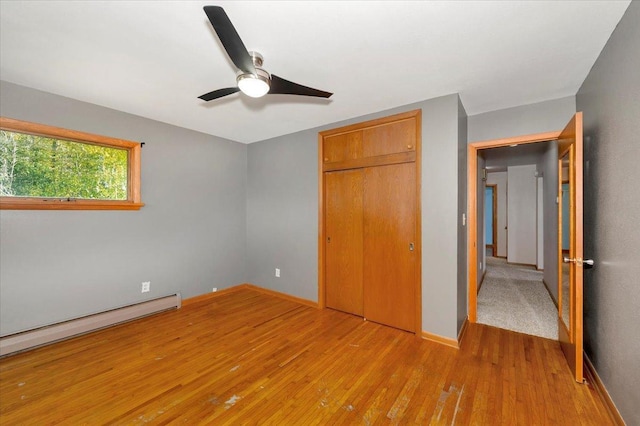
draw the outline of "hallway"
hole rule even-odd
[[[478,295],[478,322],[484,324],[532,335],[558,340],[557,326],[557,310],[542,281],[543,273],[531,266],[507,264],[506,259],[491,257],[486,257],[487,271]]]

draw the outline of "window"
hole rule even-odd
[[[140,143],[117,139],[0,117],[0,209],[137,210],[144,205],[140,199]]]

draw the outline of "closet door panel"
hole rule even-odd
[[[323,143],[323,162],[334,162],[358,159],[362,157],[362,131],[356,131],[328,137],[325,137]]]
[[[326,305],[331,308],[362,316],[363,312],[363,188],[364,173],[363,169],[355,170],[331,172],[324,174],[325,182],[325,226],[326,230],[325,251],[325,293]]]
[[[416,147],[416,125],[414,119],[408,119],[369,128],[363,130],[362,143],[363,157],[369,157],[411,151],[415,151]]]
[[[416,252],[411,246],[415,244],[416,216],[415,163],[407,163],[367,168],[365,172],[364,187],[364,269],[363,277],[364,285],[364,315],[366,319],[409,331],[415,332],[415,314],[416,310],[415,291]]]

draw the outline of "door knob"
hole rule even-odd
[[[592,268],[594,265],[594,261],[591,259],[583,259],[579,258],[575,259],[576,258],[563,257],[563,262],[566,263],[575,263],[579,266],[582,266],[588,269]]]

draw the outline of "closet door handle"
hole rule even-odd
[[[414,243],[409,243],[409,249],[410,251],[414,251]]]

